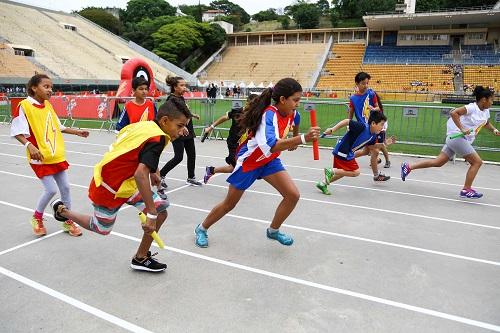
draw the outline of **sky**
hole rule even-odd
[[[15,0],[13,1],[40,7],[68,12],[75,10],[79,10],[83,8],[92,6],[97,7],[116,7],[125,8],[128,0],[43,0]],[[274,0],[271,2],[264,0],[233,0],[232,2],[237,4],[244,8],[250,15],[252,15],[262,10],[265,10],[271,7],[274,8],[283,8],[296,0]],[[198,0],[167,0],[171,5],[176,6],[183,4],[193,5],[194,4],[198,4]],[[209,4],[212,0],[201,0],[201,4]]]

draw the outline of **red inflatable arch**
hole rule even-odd
[[[116,95],[118,97],[130,97],[132,94],[132,80],[133,78],[142,76],[148,81],[149,85],[149,91],[148,96],[157,97],[159,93],[155,85],[153,73],[150,67],[143,59],[139,58],[133,58],[125,62],[122,68],[121,73],[121,80]]]

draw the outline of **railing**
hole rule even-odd
[[[450,8],[441,8],[432,10],[424,11],[416,11],[415,14],[424,13],[440,13],[453,12],[476,11],[483,11],[492,10],[494,6],[492,5],[489,5],[485,6],[462,7]],[[393,11],[376,11],[374,12],[366,12],[365,14],[366,16],[383,15],[399,15],[403,14],[401,12]]]
[[[316,85],[320,77],[320,75],[325,65],[329,58],[330,53],[332,52],[331,49],[333,42],[333,36],[330,36],[326,47],[324,52],[319,61],[318,64],[316,71],[312,74],[312,78],[310,84],[311,87],[317,86]]]

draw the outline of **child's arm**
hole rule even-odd
[[[194,118],[198,120],[201,118],[200,115],[192,113],[192,118]]]
[[[150,171],[149,167],[140,162],[134,174],[134,176],[138,190],[143,200],[145,205],[146,213],[152,216],[157,216],[157,211],[154,202],[152,193],[150,185]],[[156,218],[150,218],[148,217],[146,222],[143,226],[143,230],[148,234],[156,230]]]
[[[318,139],[320,134],[320,127],[311,127],[307,133],[300,136],[295,136],[291,138],[281,139],[277,140],[276,144],[271,148],[270,152],[272,153],[285,150],[296,147],[301,144],[308,142],[312,142],[314,139]]]
[[[66,128],[61,131],[63,133],[75,135],[82,137],[86,137],[85,138],[89,136],[89,131],[77,129],[71,128]]]
[[[471,130],[472,129],[465,129],[461,123],[460,120],[460,116],[466,115],[467,114],[467,110],[465,106],[454,109],[455,110],[451,111],[450,116],[453,121],[460,131],[464,134],[470,134]]]
[[[335,125],[331,128],[329,128],[323,133],[327,134],[331,134],[344,127],[348,127],[349,123],[352,120],[350,119],[344,119]]]
[[[226,114],[217,119],[214,123],[209,126],[205,128],[205,133],[210,133],[215,127],[224,122],[230,119],[229,118]]]
[[[499,136],[500,136],[500,131],[497,129],[488,121],[486,125],[485,124],[485,128],[489,129],[494,135]]]
[[[377,143],[373,145],[374,147],[378,148],[382,148],[390,145],[396,143],[396,138],[395,136],[391,136],[384,141],[386,142],[381,143]]]
[[[354,108],[351,103],[348,108],[348,120],[352,120],[354,115]]]
[[[23,134],[19,134],[14,136],[17,140],[27,148],[30,154],[31,159],[41,161],[43,161],[44,158],[39,149],[29,142]]]

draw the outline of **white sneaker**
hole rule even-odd
[[[164,177],[162,177],[160,183],[157,187],[157,193],[163,201],[168,199],[167,193],[168,185],[167,185]]]
[[[186,184],[188,185],[195,186],[202,186],[202,183],[197,180],[195,179],[197,178],[189,178],[186,180]]]

